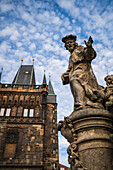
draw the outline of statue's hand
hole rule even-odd
[[[87,43],[84,39],[84,41],[87,47],[92,47],[93,41],[92,37],[90,36],[88,41]]]
[[[64,72],[66,73],[63,73],[61,77],[63,84],[64,85],[69,83],[69,72]]]
[[[70,76],[69,75],[69,72],[64,72],[66,73],[63,73],[61,77],[62,78],[62,82],[65,78],[66,77]]]

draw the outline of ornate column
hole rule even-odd
[[[113,129],[113,114],[103,109],[96,109],[86,108],[86,109],[73,112],[69,117],[66,117],[64,121],[60,121],[59,126],[59,130],[61,130],[62,135],[67,138],[67,139],[70,143],[70,145],[67,150],[67,151],[69,155],[68,159],[72,170],[86,170],[84,169],[91,170],[113,170],[113,144],[110,138],[111,133],[112,135]]]

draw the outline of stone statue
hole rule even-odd
[[[91,62],[96,56],[96,52],[92,46],[93,42],[91,35],[88,41],[84,41],[86,46],[86,47],[80,45],[80,47],[76,42],[76,36],[71,34],[63,38],[61,41],[65,43],[65,47],[71,54],[69,60],[69,64],[68,68],[66,72],[62,74],[62,80],[64,85],[70,84],[71,89],[74,99],[74,110],[68,117],[64,117],[64,121],[59,121],[58,129],[61,133],[68,141],[70,144],[67,149],[68,157],[68,161],[70,165],[71,170],[102,170],[113,170],[113,75],[109,75],[105,77],[105,79],[107,86],[105,88],[99,85],[94,74],[92,69]]]
[[[69,64],[68,68],[66,72],[62,74],[62,78],[61,76],[64,85],[66,84],[70,84],[72,95],[73,93],[74,101],[74,110],[77,110],[85,107],[88,106],[96,108],[103,108],[103,105],[101,104],[103,101],[105,96],[104,95],[103,89],[102,86],[98,85],[97,81],[92,69],[91,65],[91,61],[96,57],[96,53],[93,47],[92,48],[93,41],[91,35],[89,38],[88,42],[84,41],[86,45],[86,47],[80,45],[80,46],[75,42],[76,40],[76,36],[71,34],[63,38],[62,41],[63,42],[65,43],[65,47],[71,54],[69,60]]]

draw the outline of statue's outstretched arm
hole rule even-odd
[[[88,41],[87,43],[85,39],[84,41],[87,47],[92,47],[93,41],[92,37],[90,36]]]

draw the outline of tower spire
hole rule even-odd
[[[50,94],[55,95],[51,81],[51,75],[49,73],[49,79],[48,90],[48,94]]]
[[[47,84],[46,79],[45,71],[46,72],[44,69],[44,74],[43,81],[43,85],[46,85]]]
[[[1,84],[1,79],[3,68],[2,66],[0,74],[0,82]]]

